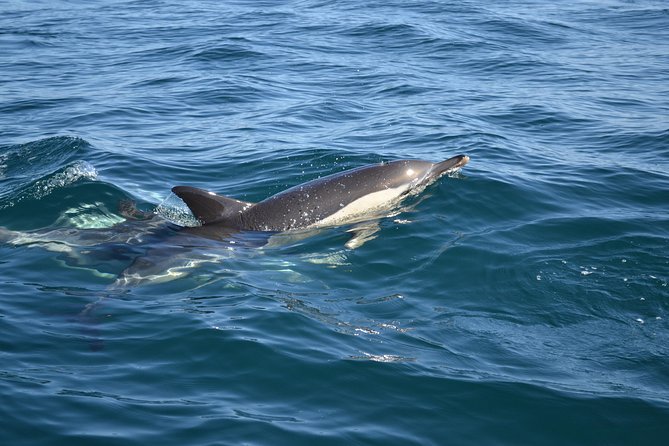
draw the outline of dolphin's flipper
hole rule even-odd
[[[10,244],[21,236],[21,233],[16,231],[11,230],[4,227],[0,226],[0,243],[5,243]]]
[[[346,231],[353,234],[350,240],[345,243],[345,247],[352,250],[358,248],[368,241],[372,240],[378,236],[377,232],[381,229],[378,221],[371,221],[369,222],[360,223]]]
[[[118,208],[119,214],[128,220],[146,220],[154,217],[156,212],[151,212],[143,211],[137,208],[136,204],[133,200],[125,199],[119,202]]]
[[[308,229],[304,230],[297,230],[285,232],[279,232],[271,235],[263,248],[277,248],[296,244],[301,242],[322,232],[322,229]]]
[[[205,190],[187,186],[177,186],[171,189],[173,193],[183,200],[194,215],[203,224],[215,223],[222,220],[230,218],[236,214],[240,213],[249,207],[253,205],[253,203],[241,201],[231,198],[219,195]]]

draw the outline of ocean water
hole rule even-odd
[[[301,445],[666,444],[669,431],[669,9],[666,1],[426,1],[35,1],[8,0],[0,9],[0,445],[64,445]],[[178,183],[202,187],[243,200],[257,201],[304,181],[370,163],[405,158],[439,161],[463,152],[472,160],[460,173],[442,179],[396,214],[378,220],[379,230],[357,249],[346,248],[353,226],[331,228],[305,238],[277,235],[283,243],[266,247],[266,234],[238,234],[228,240],[186,239],[157,219],[126,221],[119,202],[184,222],[170,188]],[[118,276],[135,267],[142,280],[118,285]]]

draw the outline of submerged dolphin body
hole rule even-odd
[[[469,161],[469,156],[459,155],[438,163],[418,160],[401,160],[356,168],[314,180],[288,189],[257,203],[246,202],[223,196],[205,190],[187,186],[176,186],[171,191],[182,199],[202,225],[202,229],[208,231],[244,230],[280,232],[301,229],[310,229],[338,225],[353,222],[397,204],[405,197],[418,193],[444,175],[459,169]]]

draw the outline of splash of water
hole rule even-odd
[[[32,197],[38,199],[42,198],[50,194],[56,189],[65,187],[83,179],[93,180],[97,179],[98,174],[96,169],[89,163],[85,161],[76,161],[76,162],[50,177],[38,181],[31,187]]]
[[[201,226],[201,222],[194,216],[182,200],[172,193],[158,205],[157,204],[155,211],[158,215],[166,220],[183,227],[192,227]]]
[[[0,209],[11,207],[27,199],[34,199],[39,200],[49,195],[58,189],[66,187],[80,180],[96,180],[98,176],[97,170],[88,162],[81,160],[73,163],[60,171],[42,178],[36,181],[22,190],[13,200],[9,200],[0,207]]]

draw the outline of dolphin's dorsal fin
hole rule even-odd
[[[172,192],[184,201],[196,218],[204,225],[218,222],[232,217],[254,204],[238,200],[220,195],[198,188],[187,186],[177,186],[172,188]]]

